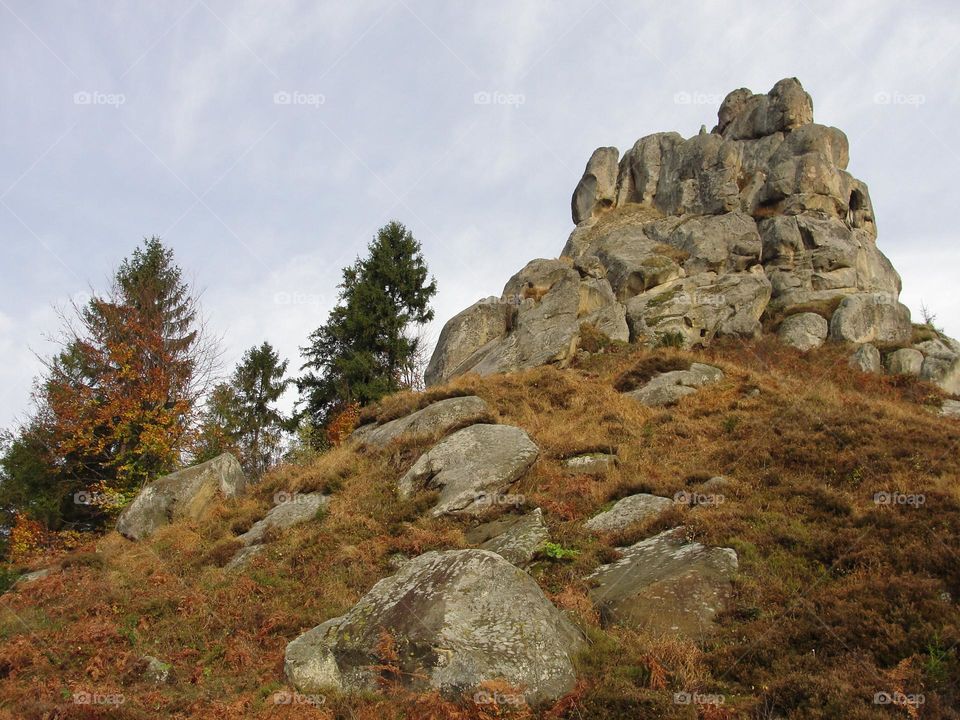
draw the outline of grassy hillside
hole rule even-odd
[[[941,392],[916,380],[862,375],[846,369],[846,349],[829,346],[804,357],[770,339],[754,343],[721,343],[695,355],[672,350],[607,352],[570,369],[543,368],[492,378],[465,377],[425,394],[393,396],[372,412],[386,420],[444,396],[476,393],[496,409],[498,421],[523,427],[541,448],[541,458],[513,490],[544,510],[555,543],[578,554],[564,561],[544,557],[530,571],[551,599],[587,630],[591,646],[578,660],[581,684],[555,706],[534,711],[406,694],[385,681],[381,696],[327,697],[323,705],[276,703],[292,691],[283,677],[283,647],[304,630],[345,611],[390,570],[395,555],[464,547],[469,520],[427,517],[430,496],[401,501],[394,482],[431,442],[400,442],[378,452],[341,449],[271,473],[247,499],[226,504],[208,522],[169,526],[139,545],[110,533],[60,561],[64,571],[14,589],[0,598],[0,718],[446,718],[541,717],[558,718],[795,718],[960,717],[960,669],[956,647],[960,639],[960,422],[935,416]],[[599,564],[616,558],[616,547],[678,524],[701,543],[735,548],[741,561],[732,604],[719,618],[719,632],[706,648],[619,628],[601,629],[582,578]],[[679,506],[616,537],[598,537],[583,530],[581,521],[618,498],[639,491],[671,496],[718,475],[730,478],[722,503],[692,508]],[[238,546],[233,539],[271,508],[275,494],[319,490],[334,493],[324,517],[278,534],[245,571],[227,572],[222,567]],[[726,378],[668,409],[649,409],[617,393],[694,358],[718,365]],[[570,474],[561,467],[563,457],[590,450],[616,451],[621,464],[601,478]],[[155,686],[142,678],[144,654],[172,663],[173,683]],[[721,694],[723,705],[677,705],[675,692]],[[117,706],[74,704],[72,696],[81,692],[124,696]],[[876,705],[877,692],[924,696],[920,706]],[[892,504],[876,503],[875,493],[901,493]]]

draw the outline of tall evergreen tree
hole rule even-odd
[[[274,406],[291,382],[284,377],[289,361],[282,360],[268,341],[248,349],[228,381],[220,383],[214,388],[207,400],[194,454],[195,461],[200,462],[228,451],[236,453],[247,472],[255,476],[262,475],[278,457],[284,432],[290,421]]]
[[[254,475],[261,475],[276,458],[280,449],[283,431],[288,421],[275,406],[291,381],[284,378],[288,364],[287,360],[281,361],[279,355],[267,341],[258,346],[249,349],[235,370],[231,382],[234,398],[232,413],[235,423],[236,440],[241,452],[245,467]]]
[[[434,317],[429,303],[436,291],[436,282],[430,278],[420,245],[403,225],[394,221],[382,227],[368,247],[368,255],[343,270],[338,303],[331,312],[326,323],[310,335],[308,346],[302,349],[306,361],[302,367],[307,372],[297,380],[304,415],[313,424],[324,427],[338,410],[351,403],[368,404],[401,387],[404,370],[416,354],[420,340],[409,332],[411,326],[427,322]]]

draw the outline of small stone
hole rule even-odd
[[[561,463],[564,468],[573,472],[584,474],[596,475],[600,475],[617,466],[618,462],[616,454],[602,453],[589,453],[565,459]]]
[[[171,675],[172,665],[164,662],[153,656],[145,655],[141,660],[147,663],[143,673],[144,680],[157,684],[164,684],[170,681]]]

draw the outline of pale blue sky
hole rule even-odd
[[[298,367],[298,346],[327,316],[341,272],[386,220],[398,218],[420,239],[439,286],[434,337],[445,320],[480,297],[499,293],[505,280],[532,258],[557,256],[571,228],[569,199],[592,149],[603,144],[626,148],[643,135],[668,129],[692,136],[703,123],[712,128],[721,96],[738,86],[766,92],[781,77],[797,76],[814,97],[816,121],[841,127],[850,137],[852,172],[869,184],[878,216],[879,242],[904,277],[904,300],[917,315],[923,300],[953,336],[960,335],[956,186],[960,8],[953,2],[623,2],[381,0],[338,2],[171,0],[161,3],[0,0],[0,279],[0,426],[26,409],[31,380],[39,368],[32,352],[50,352],[44,337],[58,328],[54,307],[104,284],[111,270],[146,235],[161,234],[199,289],[213,329],[222,335],[228,369],[248,346],[267,339]],[[476,93],[492,93],[496,101],[478,105]]]

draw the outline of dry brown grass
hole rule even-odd
[[[493,378],[462,377],[425,395],[401,394],[368,411],[369,417],[394,418],[444,396],[479,394],[493,407],[499,421],[524,427],[541,449],[540,458],[513,490],[545,511],[553,541],[580,553],[570,562],[539,561],[530,571],[551,598],[585,627],[592,644],[579,661],[581,684],[555,707],[523,713],[552,718],[692,717],[692,708],[673,704],[673,692],[721,693],[727,698],[720,717],[877,718],[871,697],[894,683],[926,697],[922,717],[956,718],[958,663],[953,648],[960,638],[955,598],[960,597],[959,422],[940,419],[927,410],[943,393],[918,381],[863,375],[846,368],[846,349],[832,346],[801,356],[773,341],[716,343],[698,355],[669,350],[601,354],[572,369],[541,368]],[[434,440],[420,438],[373,451],[341,446],[304,466],[287,466],[270,473],[243,501],[231,501],[204,522],[172,525],[139,545],[111,533],[96,542],[96,561],[65,562],[63,572],[15,590],[0,599],[0,708],[21,717],[97,717],[66,701],[72,691],[122,692],[127,700],[110,718],[315,717],[319,718],[496,717],[492,708],[394,689],[385,697],[331,697],[323,707],[273,705],[274,692],[289,691],[282,674],[283,648],[298,633],[343,612],[390,570],[391,556],[467,546],[463,532],[476,521],[427,517],[430,494],[400,500],[394,482]],[[702,648],[621,628],[600,628],[582,577],[617,556],[616,547],[680,524],[698,541],[737,549],[741,561],[733,601],[721,616],[716,640]],[[670,496],[720,474],[730,477],[723,504],[694,508],[678,507],[612,537],[585,533],[581,522],[618,497],[641,491]],[[322,520],[281,532],[244,572],[230,573],[218,567],[239,534],[272,506],[274,494],[321,490],[334,495]],[[615,390],[694,359],[718,364],[727,377],[668,410],[644,408]],[[620,463],[599,477],[566,472],[560,460],[587,449],[617,452]],[[144,653],[172,662],[178,682],[158,688],[145,684],[135,668]],[[923,506],[883,506],[873,502],[876,491],[924,496]]]

